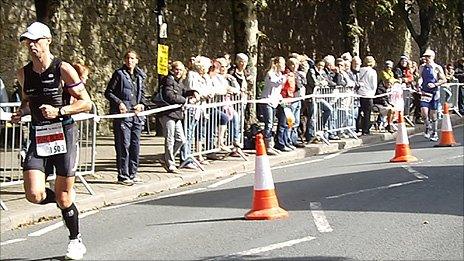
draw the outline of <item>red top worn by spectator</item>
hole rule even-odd
[[[408,84],[414,81],[414,77],[412,73],[411,74],[411,70],[407,67],[405,68],[403,68],[403,78],[405,83]]]
[[[284,84],[281,91],[281,94],[283,98],[294,97],[294,93],[296,89],[296,78],[294,73],[289,71],[287,68],[284,73],[287,75],[287,80]]]

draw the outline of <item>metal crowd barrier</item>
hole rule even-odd
[[[442,85],[441,84],[440,93],[440,103],[443,104],[444,102],[448,102],[449,106],[449,110],[454,112],[461,117],[463,117],[462,116],[459,111],[458,103],[459,95],[460,88],[464,88],[464,83],[447,83]]]
[[[23,183],[22,169],[21,164],[25,157],[29,142],[30,117],[23,117],[24,122],[18,124],[14,124],[4,117],[0,117],[0,187],[4,187]],[[78,164],[76,172],[76,176],[84,185],[90,194],[96,194],[82,176],[95,173],[96,139],[97,122],[94,120],[94,116],[90,114],[78,114],[73,116],[77,124],[79,133],[78,146]],[[7,111],[12,112],[16,111],[20,105],[19,101],[18,103],[0,103],[0,109],[2,113]],[[94,105],[91,113],[97,111]],[[2,203],[2,208],[6,210],[6,206]],[[55,173],[46,173],[50,175]],[[55,177],[52,175],[52,179]]]
[[[339,86],[335,87],[321,86],[317,86],[314,91],[315,98],[313,103],[314,111],[313,120],[315,124],[315,134],[327,144],[329,144],[328,133],[335,134],[341,132],[348,132],[353,137],[357,138],[355,131],[356,126],[355,117],[355,110],[357,109],[355,105],[355,98],[353,88]]]
[[[230,94],[225,95],[217,95],[213,98],[196,105],[186,105],[184,112],[184,132],[188,143],[184,146],[184,157],[191,160],[202,170],[204,170],[200,162],[194,157],[202,157],[208,154],[220,152],[221,148],[219,142],[219,136],[220,128],[226,128],[226,130],[223,142],[226,148],[231,149],[234,145],[234,134],[238,136],[238,143],[243,144],[244,115],[246,102],[245,95],[239,94]],[[220,124],[221,117],[227,117],[227,124],[221,127]],[[239,150],[236,152],[245,160],[247,160],[245,155]]]

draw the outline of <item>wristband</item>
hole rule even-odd
[[[64,107],[60,107],[58,111],[58,116],[64,116],[65,114]]]

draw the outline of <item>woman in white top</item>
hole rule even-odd
[[[269,102],[261,105],[264,122],[265,125],[264,130],[264,137],[268,155],[276,155],[279,153],[273,149],[273,142],[272,129],[275,116],[276,108],[279,104],[280,100],[282,99],[281,92],[283,85],[286,81],[286,77],[283,73],[285,69],[285,59],[282,57],[275,57],[271,59],[270,68],[265,77],[265,83],[263,91],[261,95],[261,99],[269,99]]]
[[[193,62],[193,70],[189,71],[185,84],[186,87],[186,91],[193,91],[195,100],[200,101],[196,103],[198,105],[213,97],[215,92],[212,92],[212,81],[208,74],[208,71],[211,66],[211,61],[209,58],[202,56],[197,56]],[[187,118],[188,122],[186,127],[187,131],[187,142],[183,150],[186,156],[190,155],[193,137],[195,128],[198,124],[196,139],[196,151],[199,153],[198,158],[199,163],[206,165],[210,164],[203,158],[202,152],[203,143],[206,138],[206,128],[205,113],[201,110],[197,108],[192,109],[189,109]]]
[[[360,105],[359,116],[363,115],[362,116],[361,121],[362,135],[370,135],[370,117],[373,104],[373,96],[375,95],[377,87],[377,73],[375,69],[376,63],[374,57],[370,56],[366,56],[364,60],[365,67],[361,67],[359,71],[359,79],[358,83],[359,85],[359,89],[357,89],[357,94],[361,96],[360,99]]]

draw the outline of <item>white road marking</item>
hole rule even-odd
[[[17,238],[19,239],[15,239],[4,241],[5,242],[0,242],[0,246],[2,246],[15,243],[24,241],[27,239],[25,238]]]
[[[103,207],[102,210],[108,210],[115,209],[126,206],[133,204],[135,203],[132,202],[130,203],[126,203],[117,205],[107,206],[108,207]]]
[[[285,165],[281,166],[272,167],[271,170],[280,169],[290,167],[302,165],[318,162],[325,160],[323,159],[314,159],[316,160],[312,160],[301,162],[290,164]]]
[[[47,233],[57,229],[64,225],[62,221],[56,223],[29,234],[27,235],[30,237],[36,237],[41,236]],[[98,210],[94,210],[92,211],[86,212],[79,215],[80,220],[81,219],[85,217],[99,212]]]
[[[247,175],[247,173],[243,173],[241,174],[237,174],[231,177],[218,182],[207,186],[207,188],[215,188],[222,185],[226,184],[242,177],[246,175]]]
[[[416,183],[424,181],[422,180],[415,180],[411,181],[399,183],[396,183],[384,186],[377,187],[373,188],[359,190],[357,191],[345,193],[338,195],[328,196],[324,198],[328,199],[332,199],[339,198],[346,196],[358,194],[365,192],[392,188],[401,186]]]
[[[330,154],[324,157],[324,159],[330,159],[338,156],[343,153],[342,152],[342,151],[332,154]]]
[[[209,260],[217,260],[238,258],[246,256],[254,255],[274,250],[283,248],[288,247],[315,239],[316,238],[312,236],[309,236],[298,239],[296,239],[283,242],[269,245],[267,246],[255,248],[248,250],[220,257],[215,258]]]
[[[323,210],[321,208],[321,203],[319,202],[310,202],[310,207],[312,215],[314,219],[314,221],[319,232],[323,233],[332,232],[333,230],[327,220]]]
[[[158,197],[155,199],[161,199],[173,197],[182,195],[194,193],[194,192],[206,190],[206,188],[195,188],[197,189],[193,189],[180,192],[167,195]]]
[[[421,180],[424,179],[428,179],[429,177],[413,169],[409,166],[401,166],[410,173],[414,175],[417,178]]]
[[[56,229],[62,226],[63,226],[63,222],[61,221],[46,227],[37,231],[33,232],[27,235],[30,237],[37,237],[43,235]]]

